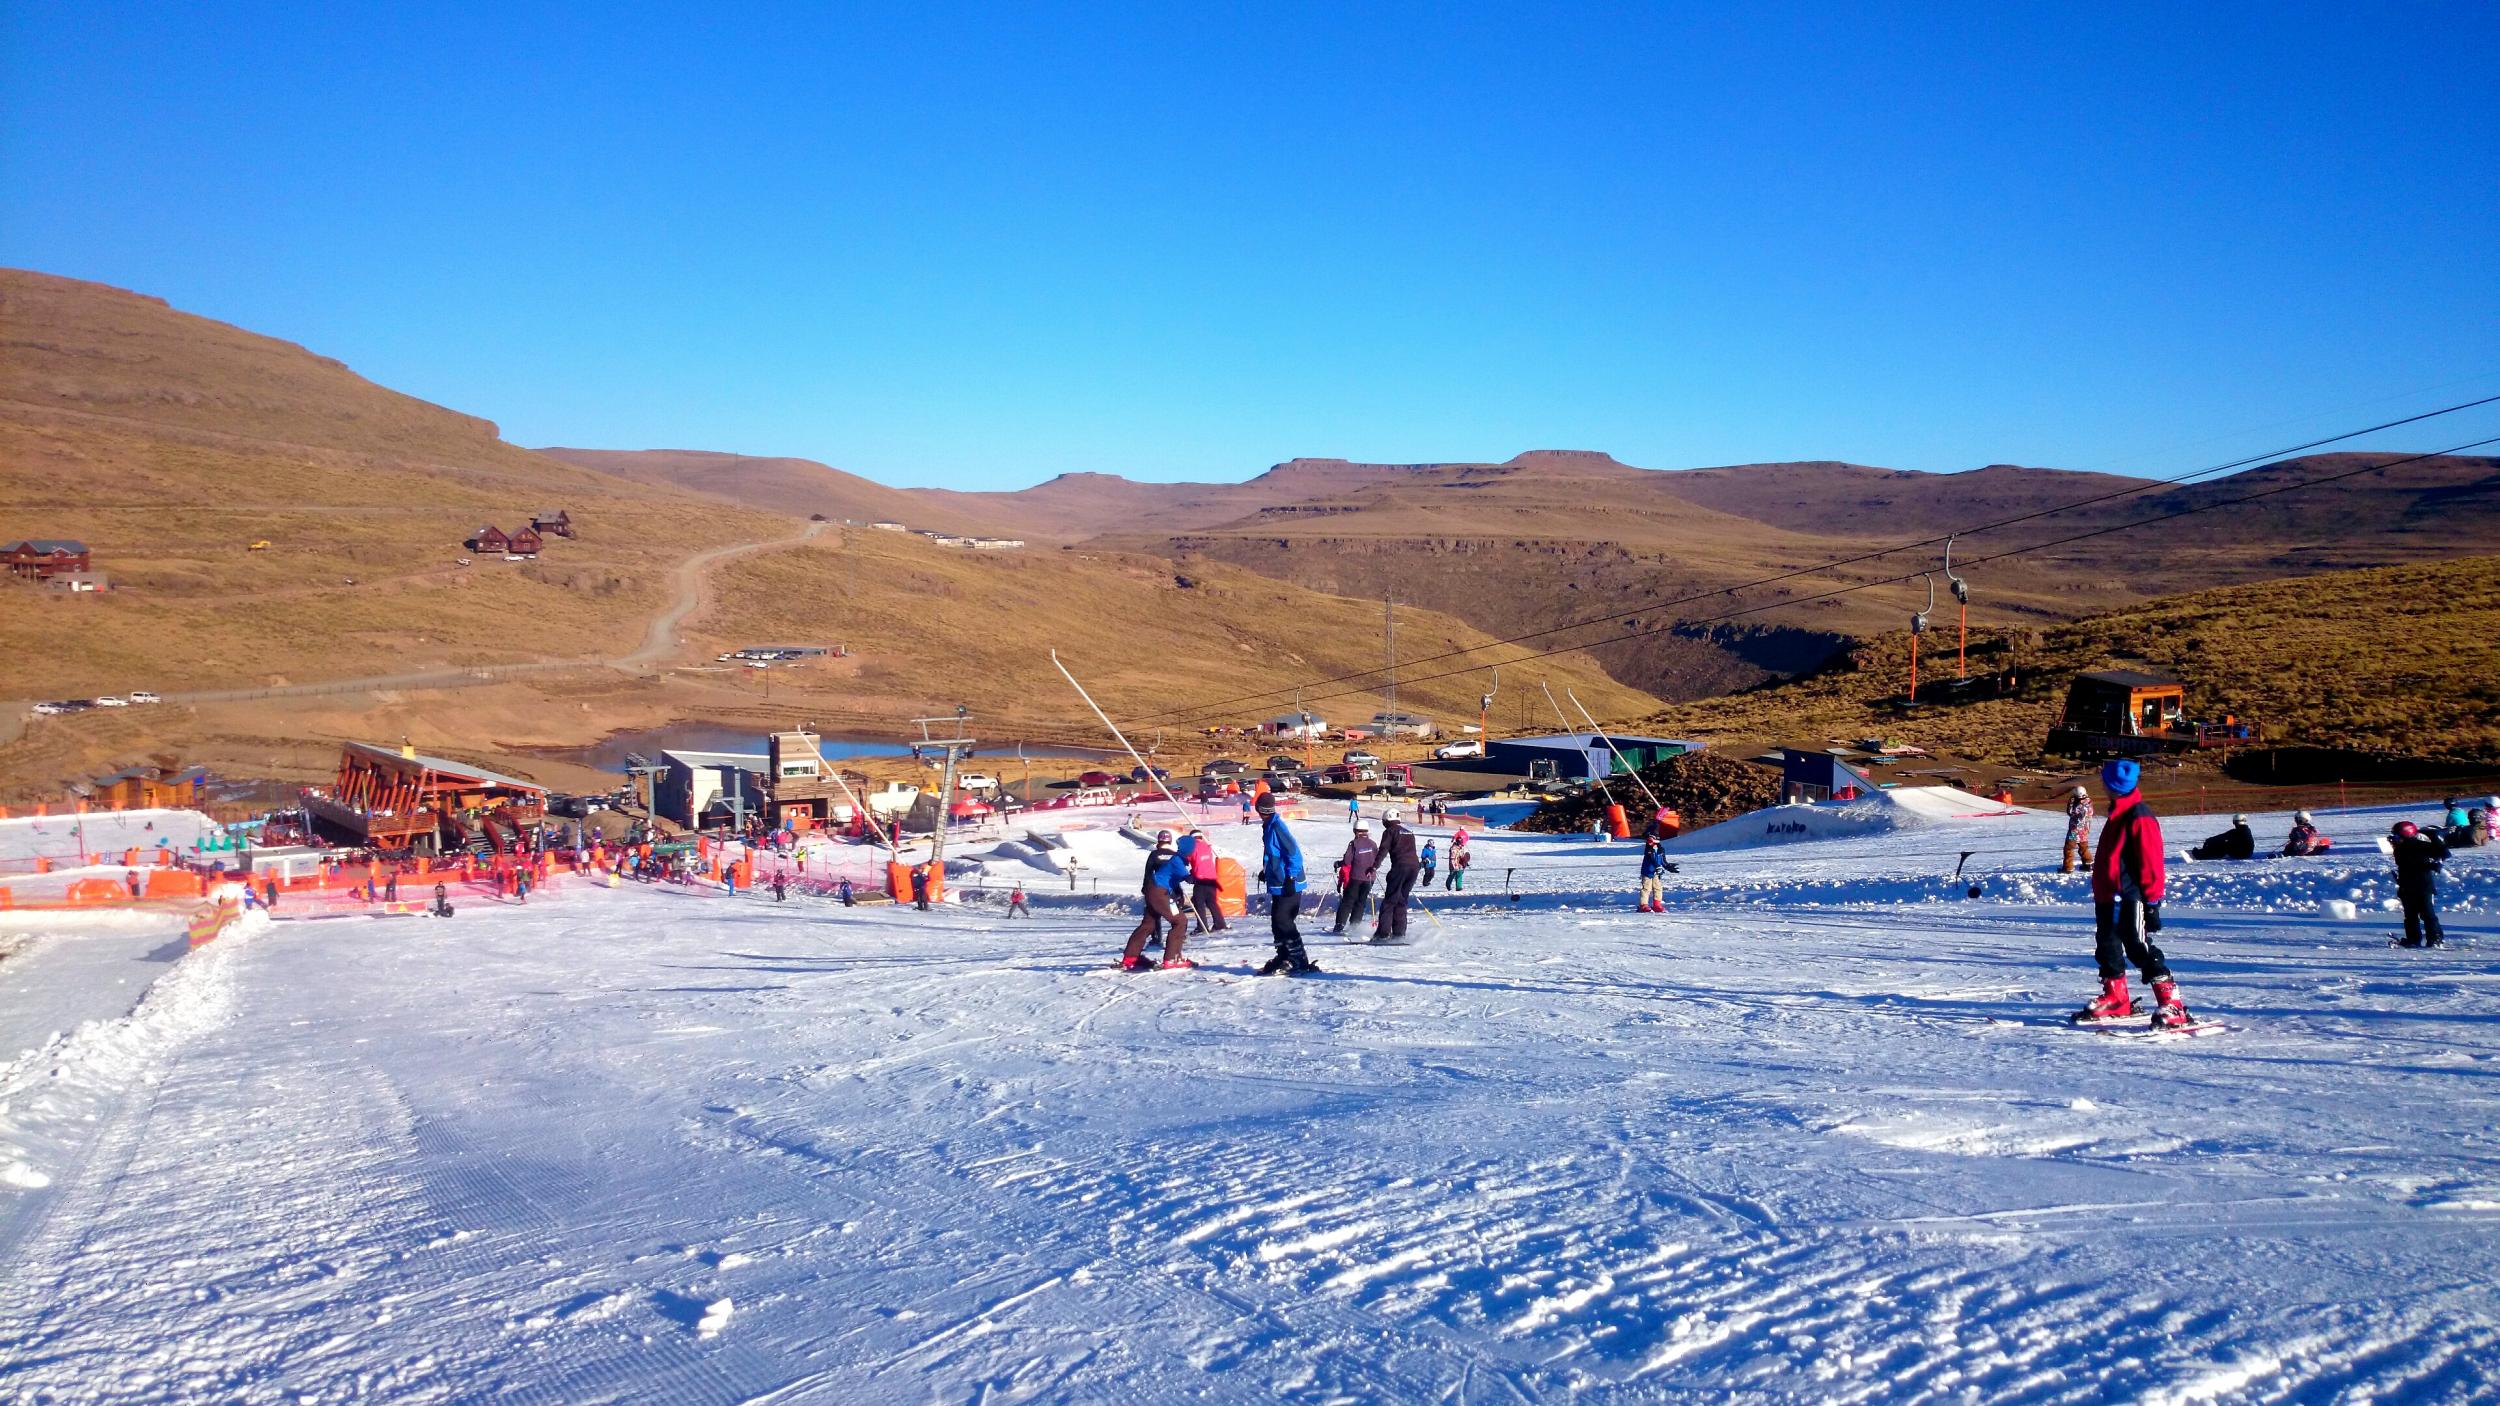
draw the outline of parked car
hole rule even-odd
[[[1283,754],[1274,754],[1267,759],[1266,768],[1270,773],[1299,771],[1302,767],[1302,762],[1297,758]]]
[[[1432,756],[1438,760],[1448,760],[1484,756],[1484,743],[1480,740],[1470,739],[1448,743],[1434,749]]]
[[[1343,754],[1342,761],[1348,765],[1371,769],[1376,772],[1381,763],[1381,758],[1377,755],[1367,751],[1357,749],[1348,751]]]
[[[1070,805],[1108,805],[1114,803],[1116,797],[1107,785],[1088,785],[1071,794],[1069,801]]]
[[[126,700],[118,696],[106,695],[91,700],[93,706],[117,708],[129,706]]]
[[[151,691],[143,690],[134,690],[128,696],[130,702],[134,704],[156,704],[162,701],[159,695]]]
[[[37,715],[56,715],[70,711],[68,706],[65,702],[55,701],[42,701],[34,704],[31,711]]]
[[[1201,775],[1230,777],[1239,775],[1247,769],[1245,764],[1239,760],[1228,758],[1218,758],[1207,761],[1201,768]]]
[[[1144,783],[1151,781],[1168,781],[1171,773],[1165,768],[1149,766],[1140,766],[1131,769],[1128,778],[1131,782]]]
[[[1080,787],[1108,787],[1118,783],[1120,778],[1109,772],[1098,770],[1091,770],[1081,774],[1077,779]]]
[[[996,789],[998,784],[996,778],[986,773],[966,772],[958,775],[956,782],[958,789],[966,791],[986,791]]]

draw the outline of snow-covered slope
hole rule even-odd
[[[1950,824],[1685,857],[1671,915],[1629,912],[1634,846],[1549,837],[1480,837],[1470,895],[1434,894],[1411,949],[1315,943],[1325,979],[1256,980],[1265,920],[1198,942],[1206,970],[1122,977],[1104,969],[1132,905],[1035,887],[1040,917],[1007,921],[977,877],[940,913],[629,888],[463,907],[454,920],[293,923],[182,960],[186,993],[141,1007],[96,1098],[60,1116],[14,1093],[5,1115],[47,1186],[0,1189],[0,1397],[58,1402],[511,1401],[2468,1401],[2500,1370],[2500,1148],[2493,1131],[2495,948],[2393,952],[2371,815],[2330,819],[2350,858],[2186,867],[2163,936],[2192,1006],[2237,1028],[2170,1044],[2063,1027],[2092,980],[2080,878],[2054,875],[2055,816]],[[2491,942],[2500,868],[2476,850],[2454,866],[2455,931]],[[1345,826],[1301,824],[1313,872],[1325,873]],[[2326,891],[2363,893],[2364,922],[2318,917]],[[1227,852],[1248,855],[1255,831],[1218,829]]]

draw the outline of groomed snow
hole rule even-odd
[[[470,1401],[2470,1401],[2500,1368],[2500,1171],[2493,850],[2462,852],[2449,883],[2456,951],[2391,951],[2380,814],[2329,817],[2342,857],[2184,867],[2164,937],[2192,1007],[2237,1029],[2169,1043],[2063,1028],[2092,982],[2081,878],[2054,875],[2057,817],[1946,818],[1857,836],[1689,854],[1669,916],[1629,912],[1632,845],[1480,835],[1467,896],[1434,894],[1409,949],[1314,943],[1325,979],[1253,980],[1265,920],[1197,945],[1205,970],[1126,977],[1105,970],[1133,906],[1052,893],[1044,865],[993,853],[986,883],[1027,875],[1042,915],[1008,922],[993,901],[927,913],[647,889],[564,890],[516,907],[471,901],[454,918],[275,923],[166,964],[144,1000],[1,1063],[0,1196],[0,1398],[45,1402]],[[40,933],[0,962],[0,992],[32,970],[82,990],[151,955],[139,935]],[[1345,825],[1303,822],[1313,873],[1326,873]],[[2172,819],[2174,849],[2221,822]],[[1219,827],[1226,849],[1247,856],[1255,832]]]

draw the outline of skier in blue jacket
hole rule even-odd
[[[1308,958],[1298,924],[1305,870],[1301,849],[1283,820],[1276,814],[1273,794],[1260,794],[1255,802],[1263,827],[1262,863],[1259,877],[1270,895],[1272,936],[1275,944],[1275,956],[1258,970],[1260,975],[1305,975],[1319,970]]]

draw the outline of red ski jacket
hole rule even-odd
[[[2093,863],[2092,893],[2096,902],[2112,901],[2122,896],[2136,896],[2149,905],[2163,902],[2166,884],[2162,833],[2157,817],[2136,792],[2115,798],[2101,833],[2100,846]]]

